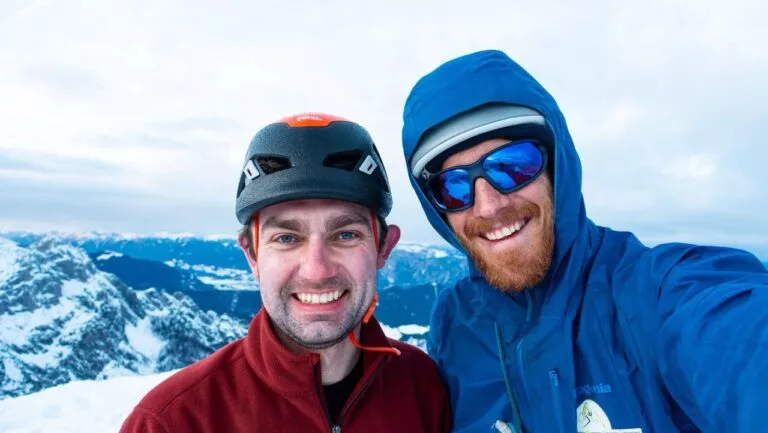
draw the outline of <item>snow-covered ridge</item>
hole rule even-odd
[[[122,257],[123,255],[122,253],[111,251],[105,251],[105,252],[97,257],[96,260],[100,261],[107,260],[117,257]]]
[[[250,271],[232,268],[224,268],[207,265],[191,265],[179,259],[175,259],[163,262],[168,266],[192,272],[200,281],[221,290],[247,290],[251,291],[259,289],[259,284]]]
[[[18,270],[17,256],[18,256],[20,248],[13,242],[4,238],[0,237],[0,285]]]
[[[157,239],[162,240],[178,240],[191,239],[207,241],[236,241],[238,234],[203,234],[188,232],[181,232],[177,233],[169,232],[143,233],[90,231],[81,232],[67,231],[53,231],[45,233],[45,235],[69,241],[121,241]],[[395,249],[414,253],[431,253],[437,257],[441,257],[455,252],[454,248],[447,244],[413,242],[401,240]],[[0,231],[0,237],[40,236],[44,233],[32,232],[6,232]]]
[[[394,250],[398,250],[411,253],[420,254],[435,258],[441,258],[449,256],[449,254],[456,254],[456,250],[450,246],[445,246],[436,244],[420,243],[405,241],[400,241]]]
[[[188,232],[173,233],[169,232],[144,233],[118,232],[88,231],[83,232],[69,231],[50,231],[48,235],[69,241],[124,241],[154,239],[171,240],[194,239],[206,241],[236,241],[236,234],[199,234]],[[9,231],[0,231],[0,237],[33,236],[37,236],[41,233],[31,232]]]
[[[26,394],[77,379],[101,379],[117,375],[153,373],[181,367],[200,359],[219,347],[245,334],[246,327],[242,322],[199,309],[192,300],[181,294],[173,295],[152,289],[136,293],[112,275],[99,271],[84,250],[69,245],[57,243],[49,236],[25,249],[0,238],[0,255],[3,265],[3,276],[0,283],[0,399]]]

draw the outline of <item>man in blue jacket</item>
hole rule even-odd
[[[565,121],[554,99],[529,73],[500,51],[482,51],[453,59],[421,78],[412,90],[405,105],[402,139],[411,182],[432,225],[443,237],[470,257],[470,276],[440,293],[432,318],[428,350],[436,360],[450,387],[456,432],[666,432],[766,432],[765,411],[768,406],[768,270],[753,256],[740,250],[673,243],[647,248],[632,234],[598,226],[587,217],[582,195],[580,162]]]

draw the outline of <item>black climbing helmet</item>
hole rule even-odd
[[[265,127],[256,133],[249,146],[237,188],[236,215],[239,222],[245,226],[255,213],[266,207],[283,201],[313,198],[338,199],[357,203],[372,210],[383,220],[391,211],[392,199],[387,177],[381,158],[368,132],[359,124],[340,117],[322,113],[303,113],[284,118]]]

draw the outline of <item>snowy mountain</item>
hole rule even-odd
[[[203,357],[224,344],[245,334],[243,322],[210,312],[204,312],[188,297],[153,289],[136,292],[114,276],[98,270],[86,252],[51,237],[41,237],[26,248],[0,237],[0,381],[0,399],[26,394],[73,380],[98,379],[121,375],[160,372],[182,367]]]
[[[149,236],[92,233],[76,234],[49,233],[45,235],[82,248],[89,252],[99,270],[112,273],[132,287],[138,289],[153,287],[170,292],[180,291],[192,299],[201,309],[229,315],[247,321],[262,305],[257,285],[234,239],[225,237],[196,237],[187,234],[179,235],[164,234]],[[441,288],[458,280],[467,274],[466,258],[451,247],[402,242],[394,250],[387,264],[379,273],[380,304],[375,314],[380,320],[393,326],[412,324],[427,325],[436,293]],[[7,233],[22,246],[34,242],[44,235],[28,233]]]
[[[34,236],[24,246],[0,237],[0,399],[28,394],[75,380],[102,379],[118,376],[156,373],[183,367],[209,354],[223,345],[245,334],[248,323],[262,303],[257,290],[220,290],[200,280],[190,267],[180,266],[178,261],[159,262],[145,259],[136,259],[116,251],[87,252],[58,236]],[[392,286],[382,293],[376,315],[391,336],[423,348],[427,324],[437,285],[431,284],[423,286]],[[198,264],[198,269],[210,265]]]
[[[42,236],[54,237],[63,243],[68,243],[82,248],[90,254],[101,254],[108,253],[111,260],[119,259],[121,254],[136,259],[165,263],[178,269],[188,271],[204,283],[221,290],[253,290],[257,288],[234,237],[214,236],[196,237],[188,234],[176,235],[165,234],[146,236],[123,234],[83,233],[71,234],[54,232],[46,234],[17,232],[0,234],[23,246],[33,243]],[[454,282],[468,273],[466,258],[450,246],[434,245],[402,242],[397,245],[385,267],[380,271],[379,288],[385,290],[393,286],[402,287],[428,286],[434,284],[441,287]]]

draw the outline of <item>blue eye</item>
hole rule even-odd
[[[339,238],[342,240],[352,240],[356,238],[357,236],[355,233],[347,231],[343,232],[342,231],[339,235]]]
[[[275,240],[279,243],[290,243],[294,241],[295,241],[295,237],[291,235],[281,235]]]

